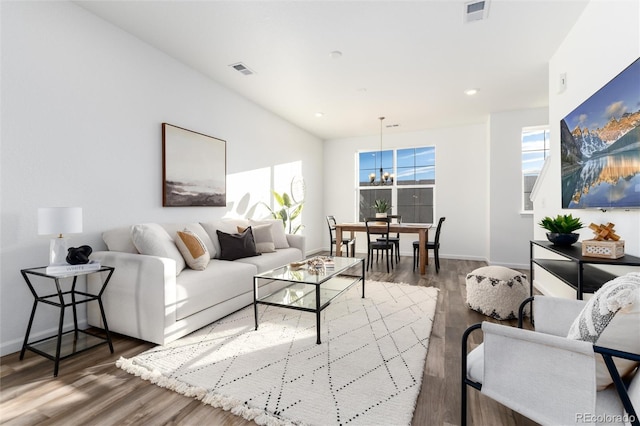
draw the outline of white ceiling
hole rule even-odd
[[[548,62],[587,4],[589,0],[491,0],[487,20],[464,24],[465,0],[379,1],[237,1],[80,1],[76,3],[225,86],[322,139],[329,139],[378,134],[380,126],[378,116],[386,116],[385,125],[400,124],[384,132],[408,132],[430,128],[484,122],[490,112],[548,106]],[[256,73],[247,77],[229,66],[240,61]],[[479,93],[472,98],[462,93],[469,88],[479,88]],[[334,51],[343,52],[338,60],[329,55]],[[317,118],[315,112],[324,112],[324,117]]]

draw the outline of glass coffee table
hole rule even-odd
[[[327,260],[328,267],[313,268],[308,264],[289,264],[254,276],[254,303],[255,329],[258,330],[258,304],[274,306],[316,313],[317,344],[321,344],[320,333],[320,313],[337,297],[359,282],[362,282],[362,298],[365,298],[365,268],[364,259],[359,258],[319,256],[315,258],[307,259],[307,261],[321,259]],[[260,288],[270,287],[273,283],[276,287],[263,296],[259,294]],[[263,282],[262,287],[259,282]]]

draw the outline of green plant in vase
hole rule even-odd
[[[295,234],[304,229],[304,225],[300,224],[294,227],[293,222],[299,217],[303,210],[304,206],[305,187],[302,178],[295,176],[291,183],[291,196],[286,192],[279,193],[272,189],[272,194],[279,207],[274,211],[271,207],[265,203],[263,203],[269,210],[273,218],[282,220],[285,230],[290,234]]]
[[[379,199],[374,201],[374,203],[372,207],[375,211],[377,217],[386,217],[387,214],[391,207],[387,200],[383,199]]]
[[[575,218],[571,214],[567,215],[558,215],[554,218],[548,216],[544,218],[537,224],[548,231],[547,237],[554,245],[561,246],[569,246],[575,243],[579,239],[579,234],[574,232],[584,227],[579,218]]]

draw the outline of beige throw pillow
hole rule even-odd
[[[276,249],[286,248],[290,247],[288,242],[282,220],[278,219],[272,219],[256,220],[250,219],[249,222],[252,227],[268,224],[272,224],[272,232],[274,244]]]
[[[275,252],[275,246],[273,238],[272,230],[272,224],[267,224],[265,225],[261,225],[251,226],[252,231],[257,251],[261,253]],[[241,226],[237,226],[238,233],[243,233],[247,228]]]
[[[191,269],[204,271],[209,263],[210,256],[207,248],[203,241],[193,232],[187,229],[176,233],[175,243],[187,264]]]
[[[567,338],[591,342],[595,345],[633,353],[640,353],[640,273],[633,272],[616,278],[603,285],[586,304],[582,311],[574,321],[570,329]],[[597,389],[602,390],[611,384],[612,380],[601,356],[597,355],[596,373]],[[613,358],[620,375],[624,376],[632,371],[639,363],[618,358]]]

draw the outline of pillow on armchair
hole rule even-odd
[[[587,302],[582,311],[574,321],[570,329],[567,337],[576,340],[589,341],[595,345],[633,353],[640,353],[640,273],[633,272],[616,278],[603,285]],[[602,390],[611,384],[612,380],[601,356],[598,356],[596,376],[598,390]],[[614,358],[617,369],[621,376],[628,374],[639,364],[633,361]]]

